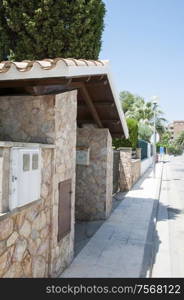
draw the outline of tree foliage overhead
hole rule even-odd
[[[91,59],[97,59],[101,48],[101,38],[104,25],[105,6],[102,0],[18,0],[0,0],[0,61],[8,58],[16,60],[21,60],[30,59],[28,60],[61,57],[69,57]]]
[[[121,102],[124,113],[126,113],[128,110],[129,112],[129,110],[135,102],[136,100],[137,102],[137,97],[131,93],[127,91],[123,91],[121,92],[120,93],[120,102]]]

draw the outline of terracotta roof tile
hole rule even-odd
[[[62,58],[56,58],[54,59],[49,59],[30,61],[26,60],[21,62],[17,62],[5,61],[0,62],[0,73],[4,73],[9,71],[10,69],[15,68],[20,72],[24,72],[28,71],[35,66],[39,66],[40,68],[41,69],[46,70],[50,70],[54,68],[59,63],[64,63],[66,66],[71,67],[78,66],[76,67],[85,66],[103,66],[107,63],[104,61],[97,60],[99,61],[81,59],[67,58],[68,59]]]
[[[3,86],[4,82],[9,82],[16,80],[16,81],[37,79],[52,78],[59,78],[63,77],[72,79],[71,78],[87,76],[103,76],[106,74],[112,94],[113,100],[115,103],[121,123],[124,129],[125,136],[128,137],[128,130],[124,116],[120,104],[119,100],[119,96],[116,90],[110,70],[109,66],[108,61],[96,60],[91,60],[68,58],[62,58],[58,57],[60,58],[50,59],[36,60],[32,61],[26,60],[19,62],[4,61],[0,62],[0,82]]]

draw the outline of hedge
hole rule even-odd
[[[135,119],[131,119],[130,118],[126,119],[126,120],[129,132],[129,137],[128,139],[122,138],[123,139],[118,138],[114,138],[113,141],[113,146],[116,150],[117,149],[121,147],[130,147],[134,149],[138,148],[137,147],[138,139],[138,123]]]
[[[102,0],[30,0],[0,0],[0,60],[4,60],[8,58],[12,60],[29,60],[61,57],[65,58],[68,57],[90,59],[98,59],[99,54],[101,47],[102,39],[101,39],[104,26],[105,5]]]

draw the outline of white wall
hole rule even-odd
[[[150,158],[151,156],[151,145],[152,144],[148,143],[147,153],[147,157]]]
[[[153,161],[153,156],[148,158],[147,158],[141,161],[141,174],[142,176],[151,165]]]

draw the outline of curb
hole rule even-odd
[[[153,219],[153,223],[152,236],[151,241],[152,239],[151,259],[150,264],[150,268],[147,274],[146,278],[152,278],[153,266],[154,261],[155,257],[155,244],[154,239],[156,232],[157,222],[158,218],[159,202],[161,191],[162,181],[163,175],[164,163],[162,162],[160,178],[158,186],[157,184],[155,200],[159,200],[158,201],[154,203],[153,208],[152,215],[154,216]]]

